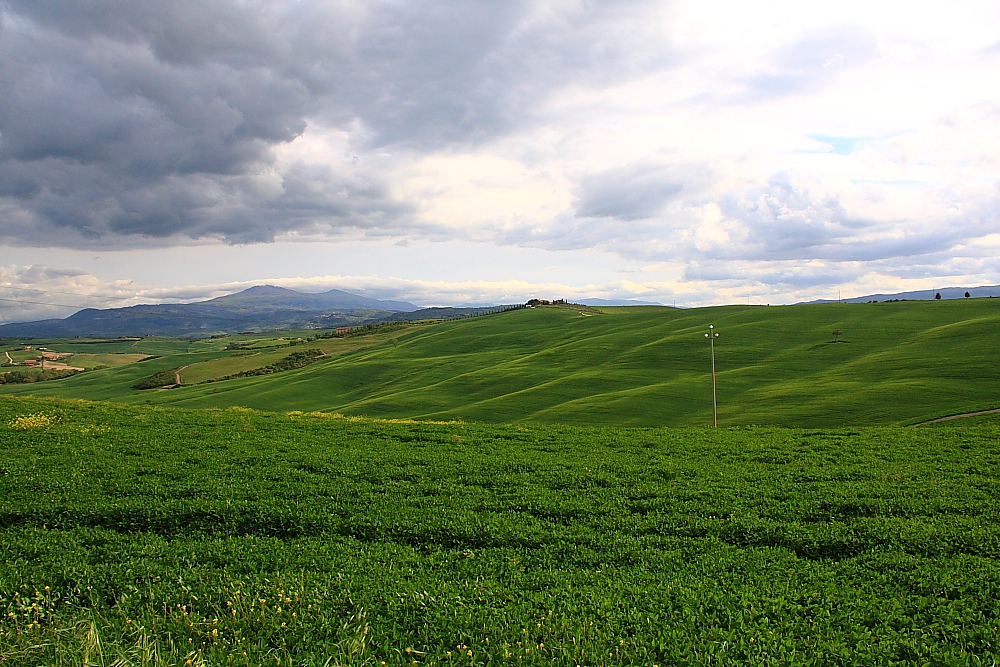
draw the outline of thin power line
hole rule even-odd
[[[31,287],[17,287],[10,285],[0,285],[0,289],[8,289],[26,291],[32,291],[53,294],[58,294],[74,296],[83,296],[78,293],[72,293],[53,290],[47,290]],[[92,299],[117,300],[122,300],[133,297],[126,297],[118,296],[114,297],[97,295],[83,295],[87,298]]]
[[[42,302],[20,299],[12,299],[0,297],[0,301],[19,303],[23,303],[48,306],[56,306],[74,308],[85,308],[86,306],[73,305],[65,304]]]

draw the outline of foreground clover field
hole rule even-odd
[[[415,423],[262,413],[236,409],[196,411],[3,396],[0,400],[0,665],[995,665],[1000,655],[1000,428],[989,423],[974,427],[801,430],[767,428],[707,430]]]

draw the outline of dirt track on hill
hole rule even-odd
[[[80,372],[84,371],[85,369],[81,367],[77,367],[73,366],[60,362],[50,361],[46,361],[46,369],[55,370],[74,370]]]
[[[989,414],[1000,413],[1000,408],[994,409],[952,415],[923,422],[913,425],[915,426],[919,426],[957,419],[982,415]]]

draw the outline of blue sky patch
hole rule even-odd
[[[830,145],[831,149],[828,151],[800,151],[803,152],[828,152],[843,155],[848,155],[854,152],[858,143],[868,140],[870,137],[850,137],[826,135],[809,135],[810,138],[816,141]]]

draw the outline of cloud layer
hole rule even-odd
[[[413,203],[393,198],[378,151],[391,147],[411,156],[452,146],[487,142],[524,124],[552,89],[576,81],[612,82],[651,66],[663,55],[631,52],[630,39],[649,39],[630,18],[638,9],[597,2],[588,8],[521,2],[328,3],[209,0],[141,3],[101,0],[89,3],[11,0],[0,5],[0,178],[5,211],[0,238],[17,243],[96,246],[178,242],[214,237],[233,243],[267,241],[284,232],[319,230],[329,234],[346,227],[391,234],[410,223]],[[275,150],[302,137],[309,124],[346,133],[338,152],[318,160],[281,159]]]
[[[216,0],[129,2],[122,0],[4,0],[0,2],[0,245],[118,249],[212,243],[243,244],[287,239],[458,240],[555,251],[593,249],[631,260],[678,266],[673,292],[725,294],[730,285],[767,285],[770,292],[792,296],[803,285],[830,281],[888,289],[959,275],[980,283],[1000,282],[993,251],[1000,228],[1000,53],[996,41],[1000,11],[990,3],[960,2],[947,12],[849,2],[823,8],[782,1],[764,8],[737,3],[541,0],[514,1]]]

